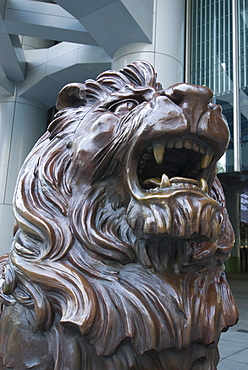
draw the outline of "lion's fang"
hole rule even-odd
[[[156,161],[156,162],[158,165],[162,164],[165,150],[165,144],[163,143],[154,143],[153,145],[153,149],[154,157]]]
[[[160,184],[160,188],[163,188],[170,187],[170,181],[167,175],[165,174],[163,174],[161,180]]]
[[[209,154],[207,154],[201,158],[201,168],[203,169],[207,168],[210,163],[212,160],[213,156]]]
[[[203,178],[201,178],[199,182],[200,189],[205,193],[209,192],[208,191],[208,186],[207,181]]]

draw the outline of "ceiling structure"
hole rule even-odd
[[[73,80],[82,80],[95,76],[106,68],[111,68],[112,57],[116,51],[124,45],[139,42],[150,43],[152,39],[153,13],[153,0],[92,0],[59,0],[55,1],[45,0],[0,0],[0,94],[14,94],[18,82],[18,96],[44,98],[44,93],[38,93],[49,85],[49,90],[44,102],[48,107],[52,105],[53,94],[61,85]],[[37,40],[37,47],[26,48],[22,37],[32,39],[35,44]],[[46,47],[40,47],[39,40],[47,40]]]

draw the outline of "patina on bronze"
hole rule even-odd
[[[106,71],[95,80],[88,80],[83,84],[69,84],[59,94],[57,105],[59,111],[47,131],[31,151],[20,172],[14,197],[14,210],[16,221],[15,233],[10,254],[1,258],[0,369],[86,369],[90,370],[163,369],[215,369],[219,358],[217,346],[221,332],[236,323],[238,315],[233,297],[225,277],[223,263],[229,256],[235,238],[226,210],[223,191],[216,175],[216,163],[227,148],[229,137],[228,126],[219,106],[211,104],[212,93],[207,87],[179,84],[164,90],[158,82],[152,66],[146,62],[135,62],[120,71]]]

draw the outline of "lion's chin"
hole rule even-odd
[[[200,242],[205,241],[213,242],[217,240],[219,236],[220,228],[218,217],[218,212],[219,204],[207,195],[199,191],[186,189],[188,191],[182,190],[174,191],[170,193],[154,193],[139,199],[133,197],[128,208],[128,222],[130,226],[140,237],[147,238],[158,235],[163,235],[175,238]]]

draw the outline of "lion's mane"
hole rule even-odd
[[[37,143],[26,160],[18,178],[14,201],[14,212],[16,220],[15,234],[9,260],[5,266],[2,293],[5,304],[10,304],[14,299],[26,307],[34,309],[37,327],[46,333],[49,342],[52,337],[58,348],[50,348],[57,368],[63,368],[66,355],[62,350],[63,344],[70,336],[70,327],[77,327],[83,336],[82,340],[86,358],[94,351],[100,356],[109,356],[117,367],[118,346],[122,346],[122,362],[126,362],[125,347],[130,340],[135,351],[140,355],[152,350],[161,351],[171,348],[178,350],[187,348],[191,342],[201,341],[208,345],[218,341],[220,332],[235,322],[236,307],[223,273],[223,261],[228,258],[233,242],[233,234],[226,211],[223,191],[217,178],[213,181],[212,196],[219,204],[220,236],[217,241],[200,243],[158,238],[150,248],[149,239],[139,239],[127,222],[128,214],[128,205],[122,189],[115,187],[109,190],[110,179],[116,175],[116,156],[128,149],[128,142],[137,128],[137,120],[133,119],[133,125],[117,127],[114,136],[109,139],[106,146],[94,154],[94,166],[89,174],[90,165],[75,154],[75,142],[80,141],[80,127],[96,104],[130,84],[135,88],[138,95],[160,90],[154,71],[148,63],[142,62],[130,65],[121,71],[104,73],[95,81],[89,80],[79,87],[71,99],[71,107],[61,109],[42,138]],[[83,166],[87,166],[88,177],[79,175]],[[211,302],[220,302],[215,308]],[[133,118],[131,112],[127,119]]]

